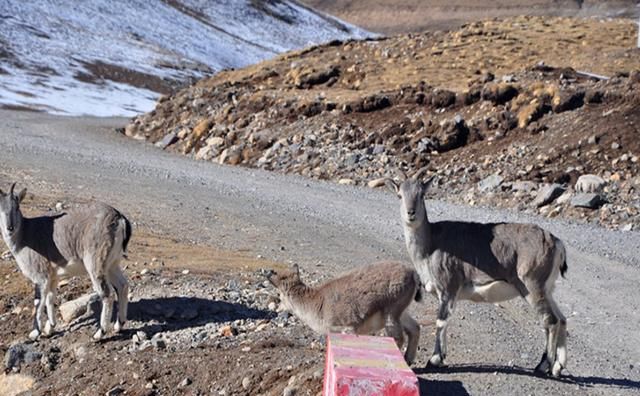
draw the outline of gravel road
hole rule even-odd
[[[389,192],[320,182],[299,177],[200,162],[161,151],[147,143],[128,139],[113,129],[127,123],[125,119],[55,117],[37,113],[0,111],[0,179],[16,179],[34,194],[43,193],[53,185],[69,195],[106,201],[123,210],[136,223],[173,237],[230,250],[243,251],[277,261],[299,263],[303,269],[321,269],[329,274],[378,259],[407,259],[399,219],[397,198]],[[558,282],[556,298],[569,321],[569,366],[565,377],[557,380],[535,377],[531,371],[543,349],[543,331],[531,310],[520,300],[496,306],[459,303],[450,326],[448,368],[435,372],[417,369],[426,393],[445,391],[449,394],[568,394],[578,391],[590,394],[638,394],[640,390],[640,262],[640,232],[611,232],[600,228],[526,216],[516,212],[458,206],[430,199],[427,204],[431,220],[451,219],[534,222],[550,230],[564,240],[569,249],[569,278]],[[418,367],[424,366],[432,349],[435,300],[430,298],[425,303],[412,308],[423,324]]]

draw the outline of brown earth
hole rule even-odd
[[[537,212],[531,202],[544,183],[558,182],[571,189],[579,175],[594,173],[608,181],[604,194],[608,203],[599,210],[575,209],[567,203],[540,208],[542,215],[584,219],[615,228],[640,226],[639,134],[640,50],[634,48],[636,25],[630,20],[518,17],[499,21],[474,22],[452,32],[434,32],[357,42],[337,42],[287,54],[245,69],[222,72],[172,96],[162,98],[154,111],[136,118],[125,130],[127,134],[200,159],[293,173],[350,184],[364,184],[384,176],[395,176],[397,168],[413,171],[426,166],[439,175],[439,186],[450,201],[511,207]],[[497,172],[504,182],[492,192],[478,188],[478,182]],[[514,182],[534,182],[533,191],[515,191]]]
[[[573,16],[636,15],[637,0],[615,0],[611,1],[591,0],[563,0],[559,1],[547,0],[524,1],[520,0],[500,0],[491,2],[476,0],[402,0],[398,1],[386,0],[367,0],[363,1],[339,0],[303,0],[303,3],[375,32],[390,34],[416,32],[428,29],[446,29],[455,28],[464,23],[494,17],[506,17],[520,15]]]
[[[4,356],[10,346],[22,342],[35,347],[44,356],[37,361],[21,366],[19,374],[0,374],[0,395],[16,395],[26,390],[28,395],[101,395],[108,394],[147,395],[251,394],[280,395],[287,386],[295,388],[300,395],[316,395],[321,387],[323,347],[320,339],[304,328],[290,329],[292,318],[283,321],[267,308],[267,302],[277,301],[277,295],[272,289],[263,289],[264,278],[259,274],[261,268],[283,268],[282,264],[250,256],[246,253],[224,251],[206,246],[186,243],[138,226],[130,245],[128,259],[122,264],[131,284],[129,317],[130,321],[124,332],[99,342],[91,342],[91,335],[97,325],[97,315],[81,318],[68,324],[59,324],[53,336],[31,343],[26,336],[31,329],[33,313],[33,287],[20,273],[15,262],[6,251],[0,258],[0,355]],[[51,196],[29,196],[23,205],[28,216],[48,211],[59,201],[67,207],[83,203],[60,194],[56,185],[49,185]],[[87,279],[74,278],[60,283],[58,301],[62,302],[79,297],[91,289]],[[132,335],[141,333],[150,335],[166,332],[166,347],[145,349],[132,346]],[[248,292],[248,301],[236,303],[224,293],[233,293],[239,288],[256,288],[255,296]],[[173,316],[153,311],[158,307],[177,311]],[[197,307],[197,316],[184,317],[182,313]],[[208,334],[194,342],[194,334]],[[217,304],[222,313],[211,312]],[[0,177],[3,186],[7,181]]]

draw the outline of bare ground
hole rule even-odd
[[[15,179],[32,191],[25,206],[32,213],[44,211],[59,202],[68,205],[98,198],[120,208],[136,223],[126,271],[133,284],[131,322],[126,333],[97,344],[89,341],[94,319],[88,317],[35,346],[45,352],[46,359],[27,365],[21,372],[35,379],[33,395],[100,394],[119,388],[127,394],[281,394],[290,381],[300,394],[316,394],[320,390],[323,350],[320,339],[294,320],[277,316],[269,307],[274,295],[261,278],[259,268],[299,262],[306,278],[319,279],[376,259],[406,259],[397,212],[399,203],[390,193],[202,162],[160,151],[146,143],[133,143],[113,130],[126,124],[124,119],[63,118],[34,113],[0,112],[1,186]],[[566,376],[558,380],[536,377],[531,370],[540,356],[544,332],[522,300],[494,306],[460,303],[450,327],[449,367],[434,372],[423,369],[433,344],[434,300],[411,307],[423,325],[417,370],[423,393],[470,394],[636,394],[640,389],[639,270],[640,236],[637,232],[622,233],[591,226],[533,217],[510,211],[472,208],[428,201],[431,218],[488,221],[531,221],[542,225],[564,239],[569,247],[569,278],[558,283],[557,300],[569,320],[569,368]],[[30,321],[31,291],[10,260],[0,261],[0,350],[25,339]],[[131,339],[140,330],[149,338],[161,333],[167,347],[140,350]],[[61,288],[62,299],[82,294],[84,282],[74,281]],[[237,336],[224,336],[224,326],[236,327]]]

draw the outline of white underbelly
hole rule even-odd
[[[57,267],[57,272],[56,270],[57,275],[61,278],[65,278],[78,276],[87,274],[86,269],[81,260],[70,260],[65,267]]]

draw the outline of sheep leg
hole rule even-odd
[[[400,318],[396,318],[392,314],[389,319],[391,323],[385,327],[385,331],[386,335],[392,337],[394,339],[399,350],[402,351],[404,343],[404,339],[403,328],[401,324]]]
[[[428,363],[428,365],[439,367],[444,365],[444,359],[446,358],[447,350],[447,345],[446,332],[449,318],[453,310],[455,301],[447,295],[440,295],[440,302],[436,324],[436,337],[434,351]]]
[[[55,276],[51,276],[45,287],[45,301],[47,316],[47,321],[44,328],[43,335],[47,336],[51,335],[57,323],[56,319],[55,304],[57,296],[57,279]]]
[[[33,330],[30,332],[29,337],[30,339],[34,340],[38,338],[42,329],[41,322],[43,311],[41,307],[43,307],[42,303],[40,286],[38,284],[34,284],[34,303],[35,311],[33,323]]]
[[[109,272],[109,279],[116,291],[118,302],[118,313],[117,320],[114,326],[114,331],[119,332],[124,326],[127,320],[128,300],[128,282],[121,269],[118,265],[114,265]]]
[[[526,296],[527,302],[534,308],[542,320],[546,335],[546,344],[545,351],[540,362],[535,369],[536,372],[544,373],[548,373],[556,359],[556,355],[558,342],[558,327],[559,319],[555,314],[551,304],[544,293],[532,292]]]
[[[104,275],[92,275],[90,276],[95,291],[96,291],[102,302],[102,307],[101,311],[99,328],[93,336],[94,340],[99,340],[109,332],[113,305],[113,294],[111,288],[111,286]]]
[[[555,329],[557,333],[556,339],[557,343],[556,352],[556,359],[553,364],[551,372],[554,377],[558,377],[561,373],[562,369],[566,367],[567,361],[566,336],[567,335],[566,328],[566,319],[557,305],[551,294],[547,294],[547,298],[555,315],[559,319]]]
[[[401,317],[400,321],[403,331],[407,333],[408,337],[408,341],[407,346],[405,353],[405,357],[406,363],[410,365],[414,362],[416,355],[419,341],[420,331],[420,326],[408,313],[404,312]]]

